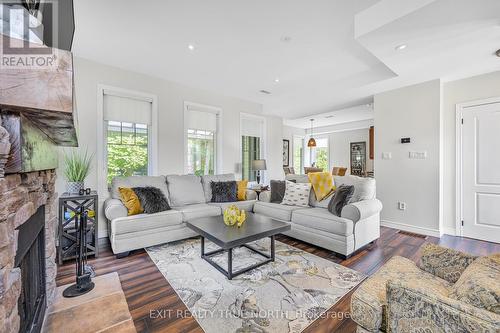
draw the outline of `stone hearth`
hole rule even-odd
[[[55,240],[57,228],[57,205],[55,189],[56,174],[54,170],[5,175],[5,178],[0,178],[0,327],[2,332],[18,332],[20,321],[18,313],[18,299],[21,292],[21,274],[19,268],[14,267],[14,262],[17,249],[18,233],[16,229],[30,218],[40,206],[45,205],[45,229],[46,285],[47,303],[50,304],[54,298],[56,286],[55,282],[56,272],[56,255]]]

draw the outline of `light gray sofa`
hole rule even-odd
[[[143,176],[121,177],[113,178],[111,189],[110,198],[104,202],[104,212],[108,222],[108,234],[113,252],[119,257],[127,256],[129,251],[155,245],[197,236],[198,235],[186,226],[185,222],[196,218],[221,215],[224,208],[231,204],[235,204],[241,209],[252,211],[257,197],[255,191],[247,190],[247,201],[239,201],[232,203],[210,203],[212,195],[210,181],[227,181],[235,179],[234,174],[224,174],[226,175],[206,176],[200,177],[193,175]],[[173,209],[155,214],[141,214],[127,217],[127,210],[120,199],[118,187],[142,187],[149,186],[160,188]]]
[[[375,198],[376,192],[375,180],[371,178],[364,178],[353,176],[334,177],[335,186],[353,185],[355,190],[353,200],[360,199],[360,201],[350,203],[343,207],[340,218],[327,210],[329,198],[317,203],[312,190],[310,197],[310,207],[287,206],[270,202],[270,192],[263,192],[254,206],[254,213],[271,217],[278,220],[291,223],[291,230],[283,234],[333,251],[339,254],[344,258],[351,256],[354,252],[375,241],[380,237],[380,213],[383,204]],[[309,182],[308,177],[304,175],[288,175],[286,179],[298,182]]]

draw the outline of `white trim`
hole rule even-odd
[[[451,227],[443,227],[442,234],[450,235],[455,236],[456,236],[456,232],[455,228]]]
[[[188,107],[204,109],[199,111],[214,113],[216,116],[216,146],[215,157],[216,157],[214,174],[222,174],[222,166],[223,158],[222,160],[223,150],[222,146],[223,140],[223,131],[222,120],[223,112],[222,108],[214,106],[193,102],[188,101],[184,101],[183,124],[183,135],[184,157],[184,172],[188,174],[188,162],[187,160],[188,156],[187,151],[188,153],[187,124],[187,114],[190,108]]]
[[[239,140],[239,144],[238,148],[240,152],[239,153],[239,163],[240,169],[239,167],[240,178],[242,175],[242,157],[243,153],[242,148],[242,124],[245,119],[257,119],[262,121],[263,125],[261,136],[260,158],[268,161],[267,156],[267,121],[266,117],[259,115],[252,114],[243,112],[240,112],[240,117]],[[261,184],[265,184],[266,176],[266,172],[263,172],[261,178]]]
[[[462,136],[462,124],[463,112],[470,108],[484,105],[500,103],[500,97],[494,97],[485,99],[477,100],[456,104],[456,154],[455,193],[455,236],[463,236],[463,228],[461,224],[463,217],[463,193],[462,170],[462,145],[463,141]]]
[[[436,229],[421,227],[406,224],[398,222],[391,221],[385,220],[381,220],[380,223],[381,226],[392,228],[414,233],[426,235],[428,236],[439,237],[441,236],[440,231]]]
[[[295,168],[294,163],[295,141],[296,138],[302,140],[302,159],[301,163],[302,167],[301,170],[295,170],[296,175],[297,174],[303,174],[303,168],[305,164],[305,147],[306,149],[305,135],[299,135],[296,134],[292,135],[292,141],[291,160],[291,166]]]
[[[158,99],[156,95],[143,92],[105,85],[103,84],[98,84],[97,87],[97,145],[97,166],[98,188],[98,194],[103,197],[107,197],[108,191],[106,177],[107,173],[106,154],[105,136],[104,121],[104,95],[111,95],[128,98],[132,98],[152,103],[151,107],[152,115],[150,128],[148,131],[148,149],[149,153],[148,160],[148,174],[154,176],[158,175]]]

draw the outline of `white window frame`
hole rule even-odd
[[[126,98],[131,98],[151,103],[151,124],[148,128],[148,175],[155,176],[158,174],[158,99],[156,95],[143,92],[116,87],[102,84],[97,84],[97,162],[98,194],[106,196],[110,193],[107,185],[107,128],[103,125],[105,124],[104,115],[104,95],[108,95]]]
[[[214,106],[193,102],[188,101],[184,101],[184,107],[183,122],[184,126],[183,133],[184,157],[184,172],[188,174],[188,122],[187,124],[188,116],[189,109],[201,112],[207,112],[212,113],[216,115],[216,136],[215,138],[216,142],[215,157],[215,161],[214,170],[215,174],[222,174],[222,161],[223,151],[222,147],[223,137],[223,129],[222,122],[223,112],[222,108]]]
[[[303,167],[304,169],[305,163],[305,158],[307,145],[306,147],[306,136],[302,135],[293,135],[292,138],[292,152],[291,150],[292,156],[291,162],[293,168],[295,169],[294,162],[295,143],[295,139],[299,139],[302,140],[302,152],[301,163],[302,165],[301,170],[294,170],[296,174],[303,174],[304,172]]]
[[[261,147],[260,148],[260,159],[265,159],[267,162],[267,149],[266,145],[267,141],[267,121],[266,117],[258,115],[242,112],[240,112],[240,119],[239,142],[239,151],[240,149],[239,158],[239,167],[240,179],[242,175],[242,165],[243,157],[242,144],[242,140],[243,132],[242,134],[243,123],[245,119],[256,120],[262,121],[262,134],[260,142]],[[266,176],[266,172],[261,173],[261,183],[265,185]],[[253,183],[257,182],[250,182]]]
[[[327,139],[327,145],[328,163],[328,169],[323,171],[330,171],[331,167],[331,157],[330,148],[331,144],[330,135],[328,134],[320,134],[316,135],[313,135],[317,143],[319,139]],[[312,158],[313,153],[310,151],[310,159],[309,163],[310,165],[313,161],[311,160]],[[314,150],[314,162],[316,162],[316,150]],[[317,147],[314,147],[314,149],[317,149]],[[306,146],[306,148],[310,148]]]

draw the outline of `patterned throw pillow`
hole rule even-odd
[[[270,189],[271,193],[270,202],[273,203],[281,203],[283,200],[285,193],[286,188],[286,184],[284,180],[271,180],[270,183]],[[290,181],[295,183],[297,181],[295,180],[290,180]]]
[[[332,174],[328,172],[316,172],[308,174],[309,181],[311,184],[317,201],[320,201],[329,196],[335,189],[333,178]]]
[[[142,206],[146,214],[152,214],[164,211],[171,209],[165,196],[162,191],[158,188],[154,187],[134,187],[133,190],[139,199]]]
[[[467,267],[458,280],[452,287],[449,297],[470,304],[475,307],[484,309],[500,315],[500,285],[499,281],[500,271],[500,253],[478,258]]]
[[[141,203],[138,197],[132,188],[119,187],[119,191],[121,200],[123,204],[124,204],[128,211],[128,216],[130,216],[140,214],[144,212],[143,208],[141,207]]]
[[[236,181],[216,182],[212,181],[211,183],[212,195],[211,202],[233,202],[237,201],[237,185]]]
[[[242,201],[246,200],[246,193],[248,184],[248,180],[240,180],[242,181],[237,181],[237,197],[238,201]]]
[[[285,194],[283,200],[280,204],[294,206],[309,207],[309,196],[311,188],[311,183],[294,183],[290,181],[286,181],[286,187]]]

